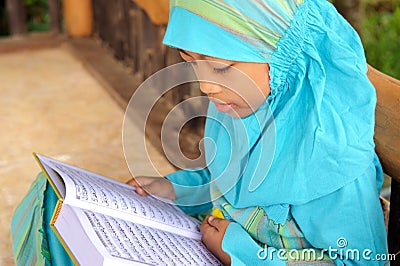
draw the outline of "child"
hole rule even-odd
[[[383,180],[382,170],[374,149],[374,110],[376,102],[375,90],[366,76],[367,67],[361,42],[355,31],[337,12],[331,4],[324,0],[171,0],[170,20],[164,40],[165,44],[179,49],[184,60],[191,63],[200,81],[200,89],[211,99],[205,130],[205,137],[214,143],[205,145],[207,168],[185,170],[170,174],[164,179],[153,177],[138,177],[130,182],[142,196],[148,193],[173,199],[188,213],[198,214],[213,208],[212,215],[207,217],[201,225],[205,245],[225,264],[242,265],[258,264],[273,265],[323,265],[327,264],[346,265],[381,265],[378,255],[387,253],[386,234],[379,199],[379,193]],[[206,80],[238,78],[237,71],[252,79],[257,86],[235,89]],[[195,60],[212,60],[205,63]]]

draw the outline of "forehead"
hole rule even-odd
[[[213,57],[197,53],[179,49],[179,52],[185,56],[188,57],[192,58],[194,60],[207,60],[214,61],[226,64],[232,64],[236,62],[237,61],[232,61],[220,58]]]

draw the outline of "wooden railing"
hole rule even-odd
[[[118,92],[128,101],[136,88],[146,79],[152,74],[166,67],[178,62],[182,61],[177,50],[166,46],[162,44],[162,39],[165,34],[169,0],[159,0],[155,1],[143,0],[93,0],[94,28],[94,36],[98,37],[105,46],[109,47],[115,57],[127,67],[131,72],[135,80],[128,92]],[[152,143],[161,150],[160,133],[160,129],[163,122],[170,109],[183,100],[193,96],[198,96],[201,91],[193,89],[191,84],[184,84],[172,90],[162,97],[161,102],[154,107],[155,111],[151,113],[147,124],[146,133],[150,138]],[[203,129],[204,119],[200,118],[191,120],[190,125],[186,126],[182,129],[183,133],[180,138],[182,150],[188,158],[196,158],[201,155],[197,143],[193,143],[201,138]],[[151,12],[153,7],[158,8],[153,11],[160,11],[160,9],[167,13],[163,15],[156,12]],[[184,134],[188,131],[200,133],[198,134]],[[150,8],[145,11],[142,7]],[[152,6],[151,3],[157,3]]]
[[[389,251],[392,253],[400,252],[400,81],[390,77],[369,66],[368,76],[370,80],[376,88],[378,101],[377,102],[376,113],[375,136],[376,150],[382,164],[385,173],[392,177],[391,184],[390,210],[388,236]],[[400,256],[398,253],[397,260]]]
[[[106,0],[93,0],[94,18],[94,35],[98,37],[113,50],[115,57],[129,67],[140,83],[152,74],[161,69],[174,63],[181,61],[180,57],[177,51],[163,45],[162,40],[166,29],[166,25],[162,23],[157,24],[152,21],[146,12],[132,0],[116,0],[112,1]],[[174,95],[177,97],[176,102],[185,95]]]

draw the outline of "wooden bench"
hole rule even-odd
[[[395,254],[400,251],[400,81],[392,78],[369,66],[368,77],[375,87],[377,92],[377,98],[375,136],[376,150],[381,162],[385,173],[392,178],[391,187],[390,207],[388,233],[388,237],[389,253]],[[400,255],[397,254],[396,259],[400,260]]]

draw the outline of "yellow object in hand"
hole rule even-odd
[[[217,208],[213,208],[212,212],[212,216],[217,217],[215,218],[225,219],[225,218],[221,210]]]

